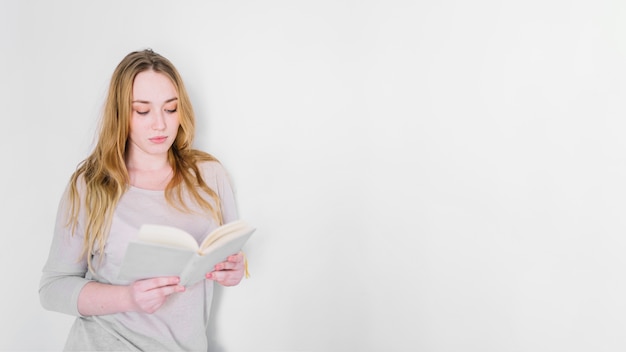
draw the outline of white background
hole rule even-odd
[[[355,0],[277,1],[0,1],[1,203],[0,269],[2,285],[0,316],[0,350],[60,350],[73,318],[41,309],[37,294],[40,272],[48,253],[58,199],[76,165],[90,152],[108,81],[116,65],[128,52],[149,47],[169,58],[181,70],[198,117],[197,147],[217,155],[232,175],[241,215],[259,228],[247,246],[253,276],[237,287],[223,290],[213,322],[218,351],[618,351],[626,349],[626,216],[625,158],[626,4],[616,0],[445,1]]]

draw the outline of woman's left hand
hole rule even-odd
[[[214,281],[224,286],[233,286],[239,284],[245,274],[244,255],[241,251],[237,254],[229,256],[226,261],[219,263],[215,265],[215,270],[206,274],[206,278]]]

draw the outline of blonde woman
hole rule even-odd
[[[131,52],[120,62],[112,76],[96,147],[91,155],[81,163],[71,178],[60,204],[50,253],[41,278],[40,295],[42,305],[48,309],[77,316],[66,343],[65,350],[207,350],[206,330],[212,298],[214,282],[227,286],[237,285],[244,275],[244,258],[242,253],[235,253],[209,273],[204,281],[188,287],[180,286],[178,277],[160,277],[128,283],[118,280],[117,275],[127,244],[136,237],[139,227],[146,222],[180,227],[200,240],[204,234],[221,224],[237,219],[234,196],[225,170],[213,156],[191,148],[195,130],[192,107],[179,73],[167,59],[150,50]]]

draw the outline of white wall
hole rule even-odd
[[[450,1],[277,1],[5,1],[0,2],[0,100],[2,127],[1,215],[0,270],[3,279],[0,321],[0,350],[60,350],[72,318],[40,309],[37,292],[40,271],[47,255],[57,202],[71,172],[89,151],[108,80],[116,64],[130,51],[150,47],[174,61],[184,77],[199,117],[198,146],[218,156],[232,173],[242,216],[260,228],[247,247],[253,277],[237,287],[223,290],[214,324],[216,340],[223,351],[614,351],[626,349],[626,261],[625,110],[626,4],[610,0]]]

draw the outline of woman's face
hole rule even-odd
[[[151,70],[138,73],[134,79],[132,97],[132,109],[130,121],[130,129],[127,146],[129,154],[137,157],[148,156],[166,155],[169,149],[175,140],[180,124],[178,110],[178,97],[176,89],[168,77],[163,74]]]

